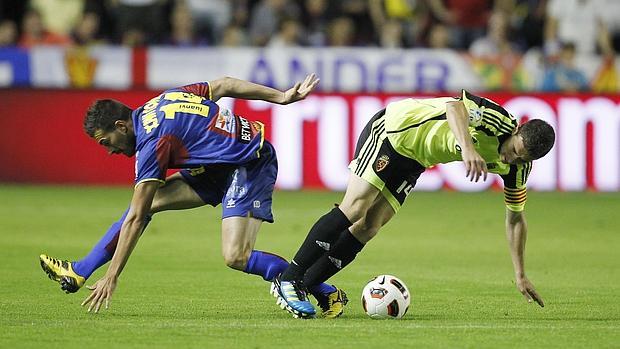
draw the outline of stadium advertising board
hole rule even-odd
[[[90,91],[0,90],[3,126],[0,130],[0,162],[5,166],[0,174],[0,181],[58,183],[129,184],[133,173],[133,161],[119,156],[109,156],[83,133],[81,126],[84,111],[93,100],[99,98],[116,98],[135,108],[158,92],[150,91]],[[388,102],[405,96],[378,94],[318,94],[298,103],[286,106],[274,105],[262,102],[222,100],[221,105],[232,109],[235,113],[264,122],[267,126],[267,137],[277,148],[280,167],[277,186],[282,189],[321,188],[340,190],[345,187],[348,174],[347,165],[353,153],[356,138],[368,119]],[[548,156],[536,162],[528,183],[530,189],[544,191],[555,190],[578,191],[586,190],[607,191],[620,191],[620,97],[585,95],[564,96],[551,94],[539,95],[481,94],[503,104],[517,118],[541,118],[553,125],[557,133],[557,143]],[[483,183],[472,184],[466,179],[461,163],[435,166],[423,174],[416,190],[435,190],[446,188],[462,191],[479,191],[502,185],[496,176]],[[15,130],[25,130],[29,136],[25,139],[23,133]]]
[[[545,59],[540,51],[532,50],[525,54],[493,57],[474,57],[451,50],[356,48],[297,48],[279,49],[241,48],[197,48],[155,47],[130,49],[126,47],[98,45],[90,47],[76,47],[38,46],[28,50],[12,48],[0,48],[0,86],[22,86],[62,88],[68,87],[118,89],[137,88],[163,89],[195,82],[197,78],[207,80],[226,75],[284,89],[308,73],[314,72],[322,78],[319,88],[322,92],[375,93],[395,93],[401,91],[423,91],[431,94],[437,91],[454,91],[461,88],[492,91],[535,91],[542,87],[545,74]],[[594,91],[617,92],[620,80],[615,67],[620,65],[620,58],[608,61],[596,55],[578,55],[575,64]]]
[[[517,118],[539,118],[548,122],[557,130],[557,144],[546,157],[536,162],[528,183],[529,188],[542,191],[557,190],[578,191],[588,189],[603,191],[617,191],[620,187],[620,111],[617,97],[539,95],[535,96],[517,96],[505,94],[483,94],[502,104]],[[373,114],[391,100],[402,98],[401,96],[335,95],[311,96],[301,103],[284,106],[274,106],[266,103],[249,101],[237,101],[234,106],[235,112],[250,115],[267,111],[271,124],[269,137],[278,150],[279,162],[282,169],[278,178],[279,188],[292,189],[310,186],[341,190],[346,187],[348,162],[352,156],[357,136]],[[461,162],[437,166],[425,172],[418,183],[417,190],[436,190],[446,187],[462,191],[480,191],[495,185],[501,185],[501,180],[494,175],[484,183],[470,183],[464,175],[465,171]]]
[[[322,91],[341,92],[439,91],[454,90],[458,87],[477,88],[481,87],[480,80],[465,59],[454,50],[430,50],[426,49],[396,50],[354,48],[306,49],[215,49],[211,50],[199,49],[151,48],[148,54],[149,68],[147,72],[149,88],[161,88],[193,82],[196,76],[216,76],[227,75],[284,89],[310,73],[315,73],[322,78],[319,87]],[[183,69],[178,69],[176,62],[183,62]]]

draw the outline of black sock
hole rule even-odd
[[[334,245],[333,249],[325,254],[314,264],[307,271],[303,278],[304,285],[309,286],[315,285],[324,282],[337,273],[342,269],[353,261],[358,253],[361,251],[364,245],[347,230],[342,232],[339,239]]]
[[[308,268],[313,264],[327,251],[331,250],[335,241],[338,239],[340,232],[351,226],[351,222],[337,206],[319,219],[311,229],[305,240],[288,267],[282,274],[281,280],[298,280],[302,278]]]

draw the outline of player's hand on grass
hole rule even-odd
[[[279,104],[288,104],[304,99],[316,86],[320,80],[316,76],[315,74],[309,74],[303,82],[298,82],[291,88],[284,92],[283,101]]]
[[[517,286],[518,290],[522,293],[529,303],[535,302],[542,307],[544,307],[544,303],[542,299],[539,294],[535,290],[533,285],[526,276],[517,279]]]
[[[488,171],[485,160],[473,149],[464,149],[462,153],[462,157],[466,168],[466,177],[469,177],[470,181],[476,182],[482,177],[485,181],[487,178]]]
[[[83,306],[88,305],[88,312],[94,311],[94,313],[98,313],[100,309],[102,304],[105,304],[105,308],[108,309],[109,307],[109,302],[116,287],[117,283],[117,278],[112,276],[106,276],[98,280],[95,284],[90,286],[85,286],[93,292],[80,304]]]

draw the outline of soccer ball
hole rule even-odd
[[[392,275],[379,275],[368,282],[362,292],[361,302],[364,310],[372,319],[386,319],[384,318],[397,319],[403,317],[406,313],[410,304],[411,296],[407,287],[403,281]]]

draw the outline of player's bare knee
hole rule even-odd
[[[356,221],[350,229],[351,232],[360,242],[365,243],[372,239],[375,235],[376,236],[381,226],[374,223],[364,219],[359,219],[361,220]]]
[[[339,206],[340,210],[344,213],[351,222],[355,222],[362,219],[368,208],[368,202],[364,200],[358,199],[360,200],[351,200],[345,201]]]
[[[163,210],[163,204],[162,200],[155,197],[151,205],[150,214],[154,214],[159,212]]]
[[[249,254],[241,251],[231,251],[229,252],[225,252],[223,256],[225,264],[230,268],[237,270],[241,270],[241,271],[245,270],[249,258]]]
[[[373,238],[378,234],[380,227],[372,225],[366,228],[364,236],[367,238],[367,241]]]

